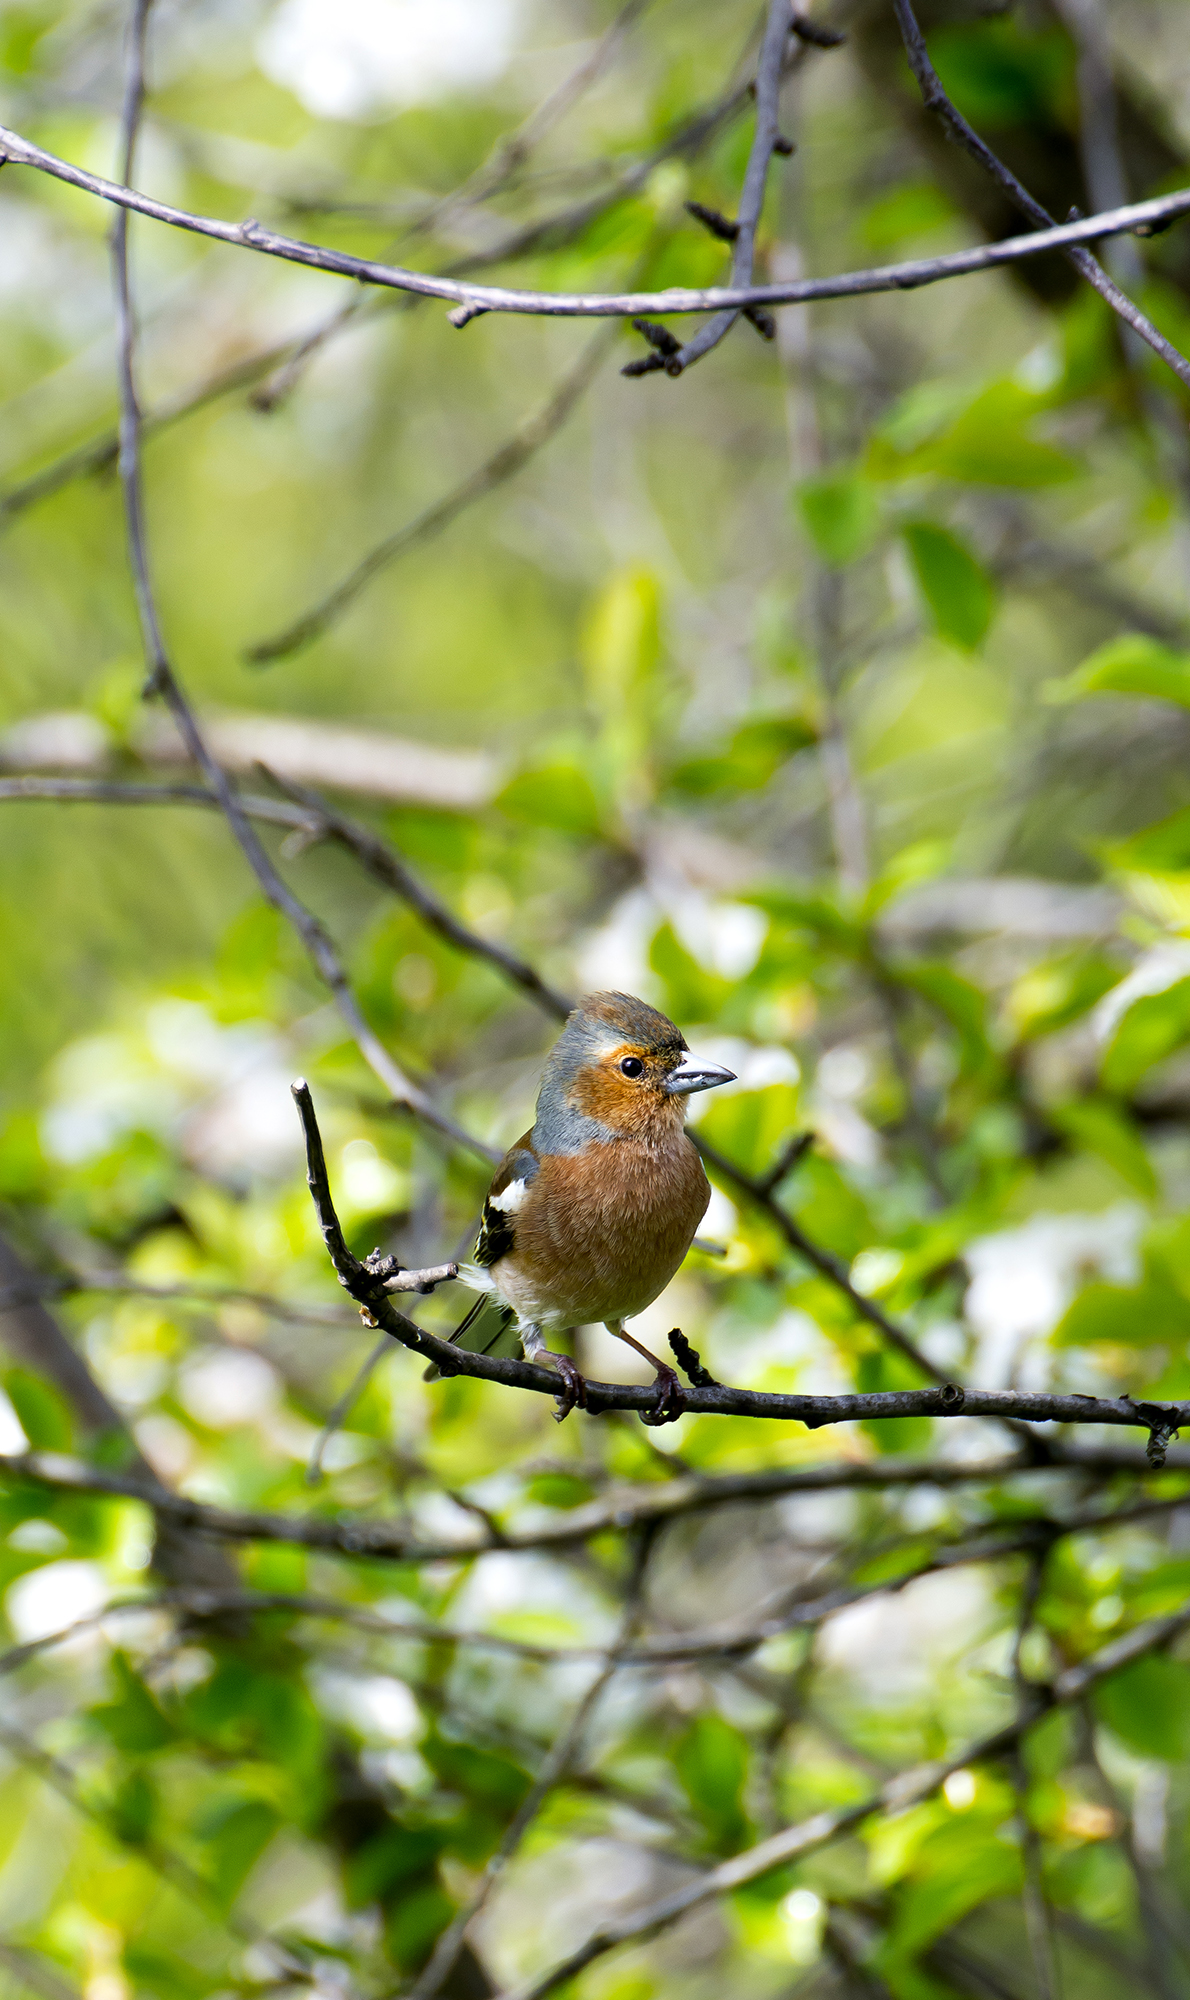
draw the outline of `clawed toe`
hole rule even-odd
[[[564,1355],[551,1355],[554,1367],[561,1378],[561,1387],[558,1394],[558,1406],[554,1413],[555,1421],[562,1422],[576,1406],[585,1410],[587,1406],[585,1379],[574,1362]]]
[[[657,1399],[652,1409],[641,1411],[641,1420],[647,1427],[657,1427],[676,1420],[684,1413],[686,1407],[682,1387],[676,1372],[666,1364],[659,1364],[654,1386],[657,1392]]]

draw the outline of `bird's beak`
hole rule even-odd
[[[687,1060],[669,1074],[664,1087],[670,1095],[688,1095],[737,1080],[734,1073],[723,1067]]]

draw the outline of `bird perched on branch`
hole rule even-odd
[[[514,1327],[527,1358],[550,1361],[561,1376],[559,1421],[577,1404],[585,1408],[586,1382],[572,1359],[547,1347],[547,1337],[597,1321],[647,1359],[656,1370],[657,1403],[649,1421],[664,1422],[681,1412],[681,1393],[676,1372],[625,1331],[623,1323],[657,1299],[684,1260],[711,1193],[699,1155],[683,1128],[690,1094],[735,1080],[732,1071],[691,1059],[685,1039],[669,1019],[639,999],[619,993],[597,993],[579,1001],[547,1061],[533,1127],[507,1152],[488,1190],[473,1264],[461,1266],[460,1276],[484,1294],[452,1337],[470,1350],[490,1352]],[[494,1333],[484,1333],[485,1307],[493,1304],[501,1317]]]

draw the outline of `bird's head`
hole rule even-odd
[[[734,1080],[734,1074],[723,1067],[691,1060],[685,1039],[669,1018],[636,997],[612,992],[585,996],[570,1015],[563,1034],[548,1058],[537,1108],[537,1145],[542,1152],[570,1152],[598,1138],[660,1132],[683,1123],[689,1095]]]

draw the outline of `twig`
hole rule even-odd
[[[281,1941],[248,1915],[229,1912],[219,1887],[190,1866],[186,1860],[153,1837],[125,1840],[109,1815],[85,1796],[66,1762],[42,1749],[33,1739],[7,1721],[0,1721],[0,1745],[35,1773],[78,1812],[151,1868],[156,1874],[222,1924],[231,1935],[271,1954],[285,1982],[312,1983],[314,1976],[308,1963],[289,1945]]]
[[[767,1187],[754,1179],[697,1132],[690,1135],[707,1165],[772,1220],[790,1247],[850,1300],[852,1307],[929,1380],[940,1383],[942,1376],[914,1341],[882,1308],[855,1287],[845,1266],[833,1254],[812,1241],[775,1198],[775,1183]]]
[[[1100,1423],[1158,1428],[1190,1426],[1190,1403],[1161,1404],[1036,1392],[969,1390],[945,1383],[931,1389],[832,1396],[805,1396],[715,1387],[693,1387],[684,1393],[687,1409],[702,1414],[750,1415],[803,1422],[808,1428],[855,1420],[883,1420],[910,1415],[1012,1417],[1031,1422]],[[529,1361],[468,1352],[424,1331],[394,1309],[379,1279],[348,1250],[334,1206],[316,1118],[308,1085],[301,1079],[292,1088],[305,1134],[309,1187],[329,1255],[340,1282],[363,1309],[365,1321],[378,1326],[434,1364],[444,1374],[463,1374],[553,1396],[560,1394],[559,1377]],[[587,1407],[594,1413],[609,1409],[650,1409],[651,1386],[588,1382]],[[870,1306],[826,1253],[809,1244],[801,1253],[828,1270],[859,1306]],[[885,1331],[916,1361],[916,1349],[890,1321]],[[719,1164],[721,1156],[704,1146],[704,1156]],[[797,1225],[784,1218],[798,1239]]]
[[[747,86],[734,85],[708,105],[703,106],[662,143],[618,173],[611,186],[597,196],[554,213],[514,231],[494,245],[449,263],[445,275],[453,277],[568,243],[615,204],[638,191],[658,165],[675,156],[695,157],[747,100]],[[143,416],[142,436],[278,369],[278,376],[252,399],[255,407],[270,413],[293,387],[299,371],[319,349],[366,312],[416,304],[416,296],[354,298],[296,340],[268,347]],[[0,498],[0,516],[18,513],[73,480],[115,465],[118,452],[118,434],[114,432],[70,451]],[[624,19],[610,28],[606,42]]]
[[[1173,221],[1190,212],[1190,188],[1101,214],[934,258],[925,258],[814,279],[739,287],[673,288],[660,292],[578,294],[483,286],[358,258],[279,234],[255,222],[235,225],[175,207],[80,169],[7,128],[0,127],[0,156],[9,163],[42,172],[123,209],[204,237],[365,283],[436,298],[482,311],[572,318],[701,313],[902,291],[995,269],[1056,250],[1065,251],[1091,241]]]
[[[789,0],[771,0],[755,80],[756,124],[734,228],[730,278],[732,288],[749,286],[753,274],[756,234],[764,201],[769,172],[779,136],[779,104],[782,72],[791,26]],[[715,314],[666,364],[665,373],[676,377],[718,345],[735,322],[739,312],[730,309]]]
[[[428,1962],[409,1993],[409,2000],[436,2000],[455,1968],[469,1928],[482,1911],[542,1807],[570,1769],[593,1712],[625,1656],[628,1643],[641,1617],[646,1570],[653,1538],[647,1531],[641,1545],[617,1641],[578,1703],[570,1719],[555,1742],[525,1798],[515,1812],[470,1897],[439,1937]]]
[[[848,1461],[704,1479],[675,1480],[667,1486],[619,1489],[610,1498],[571,1510],[562,1519],[527,1530],[505,1529],[500,1546],[507,1553],[537,1552],[576,1546],[597,1535],[708,1511],[717,1506],[796,1493],[845,1490],[884,1491],[926,1483],[941,1486],[981,1485],[1060,1468],[1105,1475],[1123,1472],[1145,1475],[1144,1455],[1113,1446],[1078,1447],[1054,1444],[1044,1462],[1019,1456],[964,1462],[878,1459],[870,1463]],[[160,1517],[222,1540],[273,1543],[317,1549],[361,1559],[415,1563],[472,1559],[496,1546],[490,1537],[468,1541],[422,1539],[390,1521],[315,1515],[290,1515],[228,1510],[171,1492],[147,1478],[107,1470],[64,1455],[33,1451],[0,1456],[0,1475],[62,1492],[138,1500]],[[1182,1447],[1174,1470],[1190,1474],[1190,1449]]]
[[[604,1924],[589,1939],[542,1976],[505,1992],[499,2000],[543,2000],[595,1961],[625,1944],[643,1942],[671,1926],[689,1911],[702,1906],[828,1844],[879,1811],[901,1811],[932,1796],[956,1770],[1006,1755],[1040,1716],[1082,1700],[1088,1692],[1121,1667],[1171,1644],[1190,1624],[1190,1606],[1169,1617],[1151,1620],[1086,1660],[1060,1673],[1049,1687],[1038,1687],[1032,1711],[941,1761],[898,1774],[858,1804],[835,1811],[825,1811],[780,1832],[631,1915]]]
[[[1044,233],[1051,229],[1053,219],[983,141],[949,99],[933,67],[910,0],[892,0],[907,55],[927,108],[936,113],[951,135],[1008,195],[1016,207]],[[1128,326],[1156,352],[1186,386],[1190,387],[1190,362],[1156,327],[1112,279],[1089,249],[1073,243],[1062,246],[1071,263]]]
[[[450,492],[372,548],[322,600],[280,632],[247,648],[246,659],[259,666],[288,656],[320,636],[352,604],[372,579],[407,551],[427,541],[455,520],[466,508],[507,482],[560,430],[596,374],[615,337],[611,330],[601,330],[582,352],[576,364],[566,372],[546,404],[525,423],[479,467]]]
[[[1039,2000],[1059,2000],[1060,1988],[1052,1911],[1045,1892],[1041,1840],[1028,1808],[1028,1775],[1019,1741],[1009,1761],[1017,1807],[1017,1818],[1021,1841],[1025,1924]],[[1033,1688],[1023,1672],[1023,1646],[1034,1621],[1044,1581],[1046,1564],[1054,1537],[1044,1532],[1041,1545],[1030,1554],[1018,1616],[1011,1663],[1019,1716],[1028,1718],[1034,1707]]]
[[[314,966],[330,989],[358,1049],[394,1100],[461,1145],[487,1159],[496,1155],[440,1111],[429,1096],[407,1078],[367,1023],[358,1004],[336,947],[321,922],[296,898],[274,868],[226,776],[209,751],[167,654],[150,577],[144,527],[140,448],[141,426],[135,370],[135,327],[129,277],[127,237],[129,207],[118,207],[112,238],[117,309],[120,404],[119,470],[124,499],[130,563],[147,667],[146,694],[163,698],[192,757],[212,790],[268,902],[285,916],[299,935]],[[144,37],[151,0],[136,0],[122,118],[121,161],[124,184],[131,180],[144,93]]]

